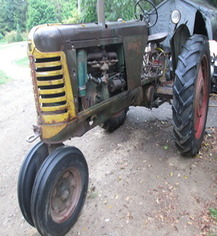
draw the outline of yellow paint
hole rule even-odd
[[[41,129],[42,134],[40,135],[44,138],[42,139],[46,139],[46,140],[56,135],[61,131],[67,126],[67,124],[63,124],[61,125],[57,125],[43,126],[42,124]]]
[[[39,86],[54,85],[63,84],[64,82],[64,80],[63,79],[59,79],[59,80],[45,81],[37,81],[37,85]]]
[[[44,95],[55,94],[62,93],[66,91],[65,88],[61,88],[57,89],[48,89],[40,90],[38,91],[40,95]]]
[[[35,95],[35,101],[37,109],[38,116],[38,125],[40,126],[42,139],[46,139],[47,140],[55,136],[65,128],[70,121],[76,117],[76,114],[73,93],[65,54],[63,51],[53,52],[48,52],[44,53],[37,50],[34,44],[33,39],[29,43],[29,56],[33,57],[34,60],[32,64],[33,65],[32,72],[33,76],[33,80]],[[52,58],[54,57],[61,59],[58,61],[37,63],[35,59]],[[60,93],[64,94],[59,97],[47,97],[43,95],[59,94]],[[54,85],[64,85],[60,88],[48,88]],[[36,71],[36,69],[43,70],[44,67],[49,70],[47,71]],[[60,67],[60,70],[52,70],[52,67]],[[53,77],[51,76],[56,76],[60,78],[54,79],[48,79]],[[51,68],[50,72],[49,68]]]
[[[48,62],[40,63],[35,63],[37,69],[38,68],[48,67],[61,66],[62,65],[61,62],[58,61],[54,62],[56,61],[52,62]]]
[[[62,96],[64,97],[53,98],[49,99],[48,98],[44,99],[43,98],[39,99],[39,102],[42,103],[48,103],[57,102],[61,102],[66,100],[66,96]]]

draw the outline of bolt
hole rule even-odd
[[[62,201],[66,201],[69,197],[70,193],[68,189],[67,189],[63,191],[61,195],[61,199]]]

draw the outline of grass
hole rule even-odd
[[[5,39],[1,39],[0,41],[0,45],[5,44],[7,43]]]
[[[25,58],[22,58],[18,60],[15,61],[15,64],[19,66],[26,67],[30,66],[29,65],[29,62],[27,57],[23,57]]]
[[[4,72],[0,70],[0,85],[3,84],[4,84],[10,80],[11,78],[10,77],[5,74],[7,73],[4,73]]]
[[[18,60],[14,60],[13,62],[13,58],[11,62],[16,64],[17,66],[22,67],[28,67],[29,65],[28,59],[27,56],[24,56],[24,57]],[[3,69],[0,69],[0,85],[9,82],[12,78],[5,73]],[[0,53],[4,50],[8,48],[10,48],[14,46],[14,44],[9,44],[2,40],[0,40]]]
[[[217,221],[217,209],[211,208],[210,207],[209,212],[211,216],[212,217],[216,219]]]
[[[4,49],[9,47],[9,44],[1,42],[0,43],[0,49]]]
[[[5,41],[0,41],[0,46],[3,46],[7,44],[7,42]]]

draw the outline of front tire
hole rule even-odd
[[[31,205],[31,200],[32,190],[37,173],[41,166],[43,162],[49,154],[48,150],[48,146],[44,143],[43,142],[39,142],[32,148],[26,156],[24,160],[20,169],[18,180],[18,187],[17,185],[18,193],[18,200],[21,211],[25,219],[30,225],[34,226],[30,209]]]
[[[80,150],[74,147],[65,146],[58,148],[47,157],[37,174],[33,188],[31,202],[31,212],[35,227],[36,227],[40,234],[46,236],[46,235],[59,236],[65,235],[71,228],[73,226],[77,219],[83,206],[86,197],[88,186],[88,169],[86,161]]]
[[[210,58],[209,45],[206,37],[201,35],[194,35],[187,40],[179,57],[176,72],[173,90],[173,128],[175,136],[175,141],[178,148],[183,155],[190,156],[195,156],[199,151],[204,135],[207,117],[210,86]]]

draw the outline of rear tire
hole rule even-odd
[[[194,35],[189,38],[185,44],[181,53],[178,59],[178,63],[176,73],[173,90],[173,123],[176,145],[182,154],[188,156],[195,156],[199,152],[204,135],[207,117],[210,86],[210,58],[209,45],[206,37],[201,35]]]
[[[128,108],[125,108],[125,109],[118,113],[114,115],[109,119],[103,123],[102,128],[109,132],[112,132],[118,128],[125,123],[127,111],[128,111]]]

